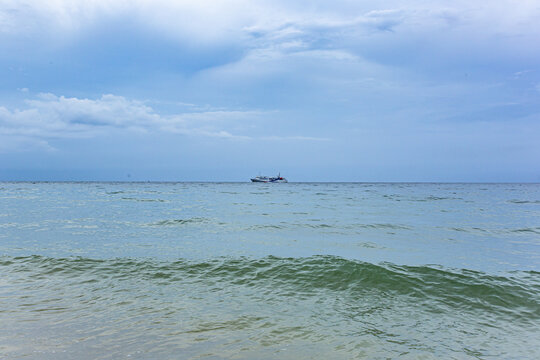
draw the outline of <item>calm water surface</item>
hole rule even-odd
[[[467,359],[540,359],[540,184],[344,184],[159,183],[0,183],[0,358],[59,359],[329,359],[444,358]]]

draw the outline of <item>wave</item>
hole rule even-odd
[[[417,202],[428,202],[432,201],[451,200],[464,200],[463,198],[459,197],[453,197],[435,196],[431,195],[424,198],[407,199],[407,200]]]
[[[510,232],[515,233],[529,233],[540,234],[540,227],[532,228],[528,228],[522,228],[510,230]]]
[[[194,218],[178,219],[169,219],[163,220],[148,224],[148,226],[178,226],[190,224],[195,223],[204,223],[209,221],[209,219],[200,217],[192,217]]]
[[[242,230],[265,230],[288,229],[307,228],[325,230],[343,230],[377,229],[384,230],[412,230],[412,227],[406,225],[386,223],[375,223],[371,224],[367,223],[342,224],[316,223],[312,223],[322,221],[318,219],[310,219],[311,222],[285,222],[283,221],[278,224],[259,224],[243,227]]]
[[[62,277],[66,279],[76,279],[77,283],[132,279],[152,282],[165,286],[180,282],[193,282],[234,286],[253,287],[288,297],[320,296],[322,291],[338,297],[345,296],[361,299],[374,293],[390,297],[404,297],[428,311],[436,313],[448,311],[476,312],[481,311],[497,317],[508,316],[514,321],[535,322],[540,319],[540,273],[532,271],[526,272],[514,272],[496,276],[470,270],[451,270],[433,266],[401,266],[393,264],[373,264],[331,256],[316,256],[304,258],[281,258],[271,256],[259,259],[239,258],[218,258],[202,261],[181,259],[176,261],[161,261],[149,259],[124,259],[54,258],[34,255],[26,257],[0,257],[0,271],[24,277],[27,281],[40,281],[55,277]]]
[[[146,202],[168,202],[167,200],[159,199],[140,198],[126,197],[122,197],[121,200],[129,201]]]
[[[513,199],[508,201],[509,203],[518,204],[540,204],[540,200],[523,200]]]

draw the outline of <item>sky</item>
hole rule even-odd
[[[282,175],[293,181],[540,182],[540,4],[537,0],[497,1],[380,0],[376,1],[232,0],[197,1],[93,0],[0,0],[0,180],[121,181],[247,181],[255,175]]]

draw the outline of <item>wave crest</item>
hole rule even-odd
[[[86,258],[54,258],[39,256],[0,258],[0,266],[4,271],[25,276],[33,280],[45,279],[51,276],[58,276],[85,281],[103,281],[107,279],[133,279],[156,282],[164,286],[180,282],[192,282],[238,286],[254,287],[288,297],[325,296],[350,296],[360,299],[374,294],[390,297],[405,297],[433,312],[455,310],[476,312],[481,311],[497,316],[508,316],[528,322],[540,319],[540,272],[514,272],[504,276],[495,276],[471,270],[450,270],[432,266],[401,266],[387,263],[379,265],[332,256],[316,256],[304,258],[282,258],[270,256],[259,259],[239,258],[218,258],[204,261],[186,260],[169,261],[120,259],[99,260]]]

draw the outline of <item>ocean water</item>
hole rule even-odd
[[[469,359],[540,359],[540,184],[416,184],[316,183],[263,184],[243,183],[0,183],[0,359]]]

